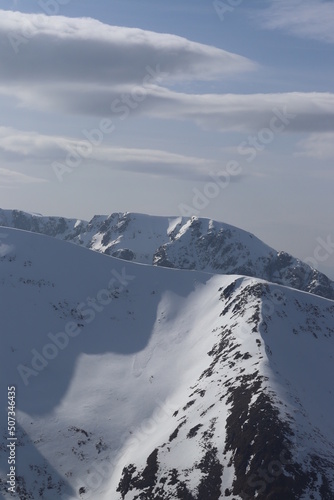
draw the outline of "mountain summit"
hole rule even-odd
[[[248,233],[207,219],[173,219],[127,214],[98,217],[89,222],[54,218],[3,211],[0,248],[1,340],[1,394],[6,395],[8,387],[16,387],[16,491],[19,499],[111,500],[210,500],[231,499],[318,500],[334,498],[334,394],[334,300],[320,296],[319,289],[332,293],[332,282],[296,259],[276,252]],[[7,489],[8,460],[7,435],[7,411],[1,410],[0,492],[6,500],[12,498]]]

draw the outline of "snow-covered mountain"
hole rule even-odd
[[[0,210],[0,225],[17,228],[44,234],[75,243],[100,252],[129,261],[181,269],[194,269],[212,273],[245,275],[259,278],[319,295],[334,300],[334,283],[323,274],[283,251],[278,252],[265,244],[252,234],[227,224],[197,217],[162,217],[131,213],[115,213],[109,216],[95,216],[88,222],[80,220],[57,217],[46,217],[13,210]]]
[[[219,261],[216,250],[224,258],[229,239],[237,263],[231,262],[229,271],[248,261],[259,271],[263,257],[273,251],[253,237],[230,226],[197,219],[184,220],[150,219],[133,214],[93,220],[91,232],[86,223],[29,216],[32,224],[27,232],[4,226],[0,234],[1,384],[2,401],[6,401],[7,386],[17,386],[17,419],[16,470],[18,499],[174,500],[265,499],[334,499],[334,394],[334,301],[242,273],[223,275],[229,263],[223,261],[215,274],[139,264],[148,252],[147,263],[157,257],[157,243],[165,249],[168,260],[176,267],[210,269]],[[5,499],[14,498],[6,491],[7,457],[7,412],[2,410],[1,423],[3,438],[0,450],[1,492]],[[131,263],[102,253],[109,248],[109,254],[125,248],[136,254]],[[178,261],[182,248],[188,249],[188,263]],[[120,240],[112,247],[100,239],[109,232],[111,241]],[[67,243],[64,239],[97,249],[100,253]],[[6,214],[3,224],[14,226],[17,222]],[[51,232],[57,239],[30,232]],[[288,263],[277,272],[282,274]]]

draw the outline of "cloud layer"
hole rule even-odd
[[[273,29],[283,29],[288,32],[295,35],[327,42],[334,43],[334,3],[330,0],[271,0],[271,5],[266,11],[261,12],[260,16],[266,28]]]
[[[33,109],[49,110],[64,114],[87,115],[112,118],[114,122],[140,114],[169,120],[191,120],[206,129],[247,133],[258,133],[264,128],[268,128],[277,115],[283,116],[284,130],[290,132],[325,133],[334,131],[334,93],[308,93],[294,92],[277,94],[210,94],[202,95],[176,91],[173,83],[178,82],[218,79],[256,69],[257,65],[245,58],[213,47],[193,42],[178,36],[151,32],[138,29],[110,26],[92,19],[80,19],[5,11],[0,11],[0,94],[14,96],[20,105]],[[296,12],[302,15],[304,29],[313,12],[314,0],[305,0],[305,3],[281,0],[272,2],[271,10],[274,14],[268,25],[279,27],[287,19],[285,26],[297,24],[297,13],[290,14],[292,4],[296,4]],[[41,156],[48,140],[37,148],[38,136],[30,136],[24,145],[22,137],[19,142],[21,148],[28,147],[32,143]],[[322,9],[320,18],[325,20],[328,8],[328,19],[333,9],[333,4],[326,8],[326,3],[320,3]],[[52,152],[48,143],[45,155]],[[117,153],[113,149],[111,159]]]
[[[54,161],[72,170],[82,165],[94,165],[94,167],[101,165],[119,170],[146,173],[152,175],[163,175],[183,178],[206,179],[210,169],[217,170],[216,161],[167,152],[161,150],[117,147],[108,145],[103,142],[97,146],[83,137],[81,139],[67,138],[59,136],[51,136],[19,130],[9,127],[0,127],[0,157],[5,158],[7,162],[11,160],[16,161],[27,158],[31,163],[44,165],[49,168],[49,172],[53,170]]]
[[[190,80],[194,79],[207,80],[223,75],[227,75],[254,69],[255,64],[243,57],[217,48],[197,43],[175,35],[163,34],[132,28],[110,26],[93,19],[81,18],[69,18],[58,16],[48,16],[41,14],[26,14],[18,12],[0,11],[0,36],[2,41],[0,54],[1,72],[1,81],[37,84],[41,81],[55,84],[60,83],[94,85],[110,87],[120,84],[138,84],[146,74],[146,65],[158,65],[162,68],[166,78],[173,80]]]
[[[299,147],[300,151],[296,153],[296,156],[301,156],[305,157],[314,158],[320,160],[334,159],[334,133],[326,133],[324,134],[312,134],[308,137],[300,141],[297,146]]]
[[[38,184],[47,182],[45,179],[33,177],[29,175],[29,176],[19,172],[13,170],[0,167],[0,188],[4,187],[9,188],[15,187],[20,184]]]
[[[300,92],[261,94],[192,95],[180,94],[170,91],[155,90],[151,92],[156,102],[148,100],[147,106],[152,106],[149,110],[151,114],[162,118],[185,119],[190,119],[207,128],[214,128],[221,131],[258,132],[263,128],[268,128],[275,116],[281,118],[280,123],[284,125],[284,130],[291,132],[324,132],[334,130],[334,93],[304,93]]]

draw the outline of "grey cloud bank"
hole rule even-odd
[[[262,94],[199,94],[179,92],[168,88],[172,83],[216,79],[254,70],[259,66],[246,58],[230,52],[173,35],[122,27],[110,26],[93,19],[70,18],[40,14],[24,14],[19,12],[1,11],[0,24],[0,65],[2,69],[0,77],[0,93],[16,98],[19,104],[34,109],[57,111],[66,114],[126,118],[124,110],[129,110],[126,99],[136,91],[137,87],[143,89],[143,79],[146,75],[144,102],[131,109],[133,115],[145,115],[166,119],[192,120],[203,128],[227,131],[251,132],[263,127],[271,117],[274,108],[278,108],[281,114],[296,114],[289,132],[328,132],[334,130],[334,95],[330,93],[309,93],[297,92]],[[147,75],[147,67],[151,67],[151,74]]]

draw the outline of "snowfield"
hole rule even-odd
[[[334,499],[334,393],[334,301],[324,297],[248,275],[203,272],[205,251],[199,253],[198,241],[208,243],[203,234],[211,234],[212,247],[220,236],[213,237],[208,223],[202,221],[199,238],[194,240],[197,221],[166,218],[164,224],[156,217],[148,230],[147,222],[137,225],[136,242],[130,248],[132,216],[125,236],[119,235],[118,250],[130,250],[138,257],[133,262],[101,253],[103,242],[94,228],[92,239],[81,236],[83,245],[72,245],[65,239],[7,227],[1,228],[0,251],[1,327],[1,360],[2,430],[0,491],[5,499],[11,498],[6,485],[8,466],[6,393],[8,386],[16,386],[17,463],[16,467],[18,499],[96,499],[107,500],[163,499],[218,500],[222,498]],[[165,267],[154,265],[158,237],[173,266]],[[256,239],[249,260],[260,269],[259,255],[267,247]],[[68,222],[63,236],[82,229],[82,222]],[[183,253],[183,261],[194,262],[193,270],[176,268]],[[302,285],[311,287],[310,274]],[[238,265],[244,261],[245,242]],[[212,271],[212,260],[205,265]]]

